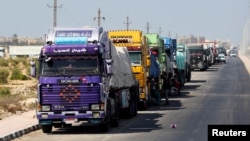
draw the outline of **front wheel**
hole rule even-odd
[[[109,128],[107,123],[101,123],[99,126],[101,132],[108,132]]]
[[[52,125],[41,125],[41,130],[42,128],[43,133],[51,133],[52,131]]]
[[[188,74],[188,77],[187,82],[190,82],[191,80],[191,69]]]
[[[148,106],[149,101],[148,103],[147,100],[142,100],[144,101],[141,101],[137,104],[139,104],[138,107],[140,110],[147,110]]]

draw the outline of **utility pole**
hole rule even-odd
[[[131,24],[131,22],[129,22],[129,17],[127,15],[127,21],[123,24],[126,24],[126,29],[129,30],[129,24]]]
[[[93,20],[96,20],[97,18],[98,22],[98,26],[101,26],[101,19],[105,20],[105,17],[101,17],[101,12],[99,7],[98,12],[98,16],[93,18],[95,19]]]
[[[159,33],[160,37],[162,32],[163,32],[160,26],[159,29]]]
[[[62,8],[62,4],[59,6],[57,6],[57,0],[54,0],[54,5],[52,6],[51,7],[48,3],[47,5],[48,7],[53,8],[53,27],[56,27],[57,25],[57,8]]]
[[[169,35],[167,36],[171,37],[171,32],[169,30]]]
[[[147,27],[146,25],[147,32],[145,33],[149,33],[149,27],[150,29],[149,24],[147,21]]]

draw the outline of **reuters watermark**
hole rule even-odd
[[[250,125],[208,125],[208,141],[219,141],[226,139],[230,139],[242,141],[250,141]]]

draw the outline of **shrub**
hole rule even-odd
[[[8,60],[6,60],[2,58],[0,58],[0,66],[3,67],[8,67]]]
[[[5,97],[10,95],[10,88],[6,87],[0,87],[0,97]]]
[[[30,110],[32,110],[36,108],[36,103],[29,103],[26,107]]]
[[[16,59],[11,58],[10,60],[11,66],[13,66],[15,69],[19,63],[20,62]]]
[[[19,102],[20,98],[15,96],[10,96],[12,95],[8,96],[7,96],[0,98],[0,108],[6,109],[4,110],[8,112],[15,113],[17,111],[21,111],[23,107],[19,104]]]
[[[28,80],[29,78],[25,75],[23,75],[19,69],[14,69],[12,72],[12,74],[10,78],[12,80]]]
[[[8,81],[9,71],[6,69],[1,68],[0,71],[0,84],[6,84]]]

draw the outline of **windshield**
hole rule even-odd
[[[42,67],[41,71],[41,75],[48,75],[53,76],[64,75],[62,76],[69,75],[95,75],[101,73],[99,72],[98,61],[98,57],[96,56],[91,56],[69,57],[65,56],[67,57],[51,57],[48,59],[43,60],[41,66]]]
[[[129,52],[130,61],[132,66],[139,65],[141,65],[142,64],[141,59],[141,52]]]
[[[190,53],[191,56],[195,56],[198,55],[196,56],[201,55],[203,54],[202,50],[195,49],[190,49],[190,51],[189,49]]]
[[[177,47],[177,51],[182,52],[184,51],[184,48],[182,47]]]

